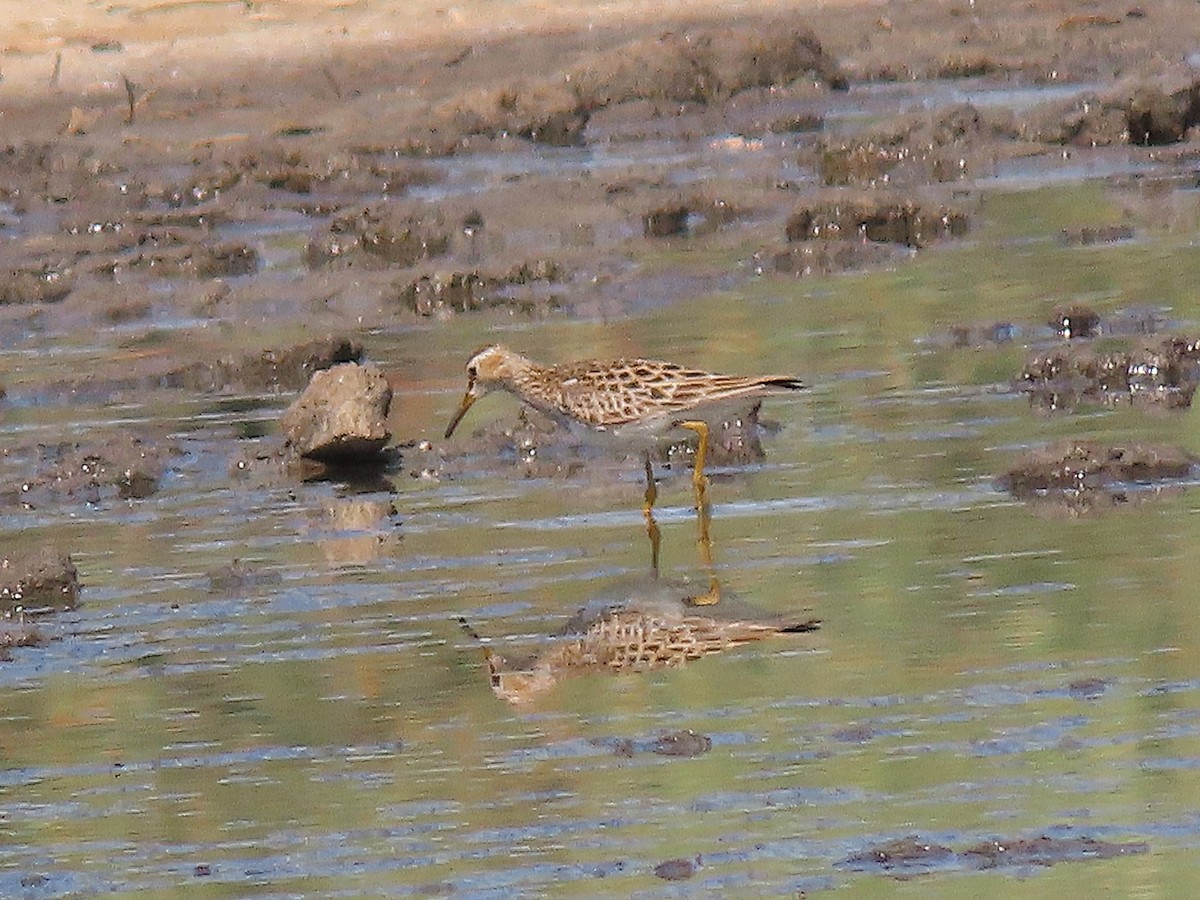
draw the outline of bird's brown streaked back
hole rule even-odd
[[[504,389],[531,406],[560,420],[565,419],[599,430],[674,419],[684,413],[731,400],[755,397],[774,392],[804,389],[804,383],[792,376],[730,376],[693,369],[672,363],[645,359],[589,360],[544,367],[500,345],[491,345],[476,353],[467,364],[468,388],[445,433],[449,438],[472,404],[490,390]]]

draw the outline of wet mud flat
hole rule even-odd
[[[0,422],[0,676],[7,681],[4,793],[13,859],[0,891],[163,890],[194,884],[496,896],[537,892],[563,881],[625,895],[670,883],[767,895],[834,889],[860,879],[917,877],[948,889],[1008,870],[1043,886],[1070,868],[1092,887],[1150,857],[1188,882],[1196,827],[1178,802],[1197,757],[1189,627],[1174,572],[1197,469],[1185,428],[1200,373],[1200,317],[1137,252],[1182,256],[1195,225],[1200,26],[1189,4],[832,5],[804,13],[768,2],[730,18],[717,7],[510,8],[414,6],[410,32],[371,6],[221,4],[201,21],[186,2],[64,13],[58,35],[15,22],[0,42]],[[748,373],[779,362],[816,381],[810,414],[780,403],[713,423],[716,568],[735,585],[712,611],[689,604],[713,576],[684,498],[663,512],[668,571],[693,580],[666,600],[646,585],[638,460],[580,445],[535,414],[504,411],[447,441],[441,437],[470,352],[500,333],[546,358],[676,352],[716,353]],[[1021,282],[1026,243],[1072,272],[1123,253],[1109,295],[1064,301],[1053,285],[1018,312],[987,295],[945,311],[896,313],[896,284],[947,291],[937,258],[995,243],[1000,281]],[[1087,181],[1106,202],[1072,208],[1032,240],[998,234],[998,195]],[[137,839],[137,806],[189,824],[164,851]],[[694,450],[681,441],[653,458],[673,498]],[[1133,772],[1178,773],[1149,818]],[[46,825],[70,829],[60,865],[45,862]],[[1150,612],[1135,620],[1123,599],[1136,579]],[[120,875],[101,864],[115,845],[132,861]],[[1152,538],[1118,554],[1141,525]]]

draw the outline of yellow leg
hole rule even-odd
[[[701,561],[709,576],[709,589],[707,593],[690,600],[695,605],[710,605],[718,603],[720,599],[720,585],[715,573],[710,532],[711,508],[707,493],[708,480],[703,471],[708,446],[709,430],[707,423],[698,421],[681,421],[678,426],[697,432],[698,440],[693,475],[693,484],[695,491],[695,506],[698,517],[698,537],[697,544]]]
[[[693,483],[699,499],[702,489],[707,487],[707,480],[704,474],[704,467],[706,460],[710,432],[708,424],[701,420],[688,420],[677,422],[678,426],[695,432],[698,436],[698,442],[694,460],[693,477]]]
[[[646,522],[648,535],[651,545],[651,564],[653,575],[657,578],[659,571],[659,558],[661,537],[659,527],[653,515],[653,507],[657,497],[657,488],[648,451],[645,457],[646,488],[643,511]]]

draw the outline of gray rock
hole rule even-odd
[[[288,451],[302,457],[328,463],[366,462],[375,459],[391,437],[386,423],[392,397],[392,391],[380,369],[372,364],[346,363],[315,373],[301,396],[283,413],[280,423]]]

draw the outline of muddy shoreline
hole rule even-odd
[[[580,892],[625,897],[686,880],[699,893],[797,896],[918,876],[951,895],[999,877],[1030,892],[1174,893],[1195,868],[1197,523],[1200,221],[1200,20],[1191,3],[957,2],[688,3],[507,0],[503,3],[134,0],[122,5],[0,3],[0,618],[4,824],[11,861],[0,873],[0,895],[167,892],[202,883],[301,895]],[[445,439],[471,351],[497,341],[545,362],[641,355],[729,373],[797,375],[809,386],[713,421],[708,488],[692,484],[693,443],[642,450],[592,446],[500,394]],[[645,463],[661,490],[648,519]]]
[[[510,20],[489,23],[483,7],[451,11],[422,6],[404,35],[381,26],[380,9],[246,6],[197,25],[190,4],[135,5],[90,25],[86,15],[51,39],[18,19],[1,51],[5,134],[0,163],[0,344],[15,348],[32,339],[100,343],[85,372],[56,367],[50,377],[0,370],[0,408],[140,400],[157,393],[296,392],[316,370],[363,358],[361,332],[427,327],[464,315],[527,321],[561,318],[622,319],[696,294],[737,289],[761,278],[805,279],[864,269],[893,268],[974,233],[987,185],[1012,167],[1069,168],[1076,154],[1127,159],[1131,151],[1181,172],[1200,156],[1199,25],[1174,5],[1092,4],[1085,15],[1054,4],[835,4],[800,13],[765,3],[733,16],[708,6],[688,20],[650,4],[613,7],[601,20],[519,5]],[[1089,349],[1100,329],[1083,314],[1067,315],[1062,346],[1035,352],[1015,381],[1047,410],[1106,395],[1115,365],[1134,400],[1187,408],[1195,385],[1193,341],[1180,334],[1121,356]],[[27,463],[0,495],[23,506],[150,497],[179,449],[166,435],[141,431],[111,441],[7,448],[6,458]],[[571,472],[579,463],[525,419],[477,435],[483,458],[515,459],[524,475]],[[414,477],[438,477],[480,464],[441,447],[434,423],[393,420],[372,427],[411,451],[403,466]],[[1123,223],[1079,222],[1062,239],[1078,248],[1130,240],[1164,216],[1157,204],[1131,207]],[[285,482],[295,474],[281,456],[234,454],[229,469]],[[951,329],[957,347],[1013,338],[1020,325],[964,323]],[[754,416],[747,432],[724,440],[732,460],[761,460]],[[380,361],[393,388],[410,377]]]

